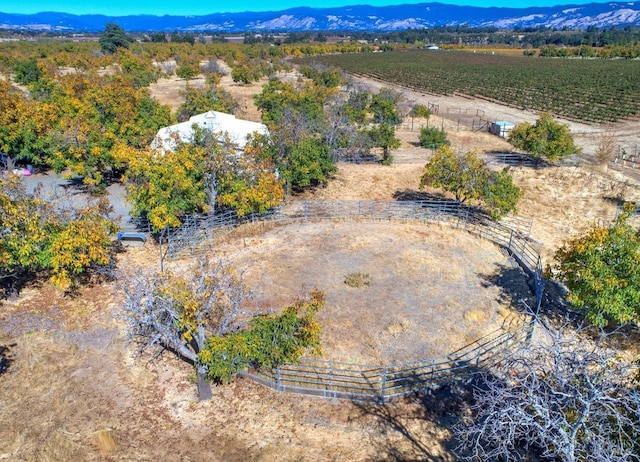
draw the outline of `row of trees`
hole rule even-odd
[[[402,121],[401,108],[402,98],[397,92],[384,88],[374,94],[356,87],[349,87],[345,95],[336,91],[335,73],[331,71],[314,71],[316,73],[306,72],[317,80],[296,85],[272,79],[255,98],[257,107],[262,111],[262,120],[270,128],[272,143],[272,153],[294,191],[302,187],[325,183],[333,171],[337,160],[355,160],[366,158],[373,148],[381,148],[383,163],[389,163],[393,160],[389,152],[400,145],[395,135],[395,126]]]

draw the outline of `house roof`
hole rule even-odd
[[[193,142],[193,126],[196,125],[204,129],[208,129],[215,133],[220,133],[226,135],[230,140],[240,150],[244,149],[247,143],[247,137],[256,132],[264,135],[268,135],[268,128],[263,124],[236,118],[234,115],[213,111],[208,112],[192,116],[188,121],[161,128],[156,135],[151,146],[156,149],[169,150],[174,150],[179,143],[189,143]]]

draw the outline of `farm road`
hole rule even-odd
[[[484,111],[484,118],[490,121],[497,120],[506,120],[516,124],[524,122],[535,123],[540,112],[526,111],[473,97],[449,96],[441,96],[419,92],[400,86],[370,78],[351,76],[355,81],[359,82],[376,91],[383,87],[390,87],[402,92],[409,101],[414,104],[432,104],[439,105],[440,113],[445,113],[449,110],[479,110]],[[564,119],[557,117],[559,121],[569,126],[578,145],[583,147],[583,153],[589,156],[594,154],[602,135],[606,133],[614,135],[618,144],[629,153],[636,152],[640,149],[640,123],[636,121],[629,121],[606,125],[591,125]]]

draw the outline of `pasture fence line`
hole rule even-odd
[[[234,211],[188,218],[183,226],[168,233],[168,254],[171,259],[213,250],[215,237],[225,231],[244,223],[288,223],[329,220],[393,221],[419,223],[438,223],[460,229],[493,242],[507,250],[532,280],[532,290],[535,295],[535,306],[531,307],[522,301],[528,317],[526,321],[507,331],[500,329],[450,354],[397,365],[369,365],[345,363],[313,358],[303,358],[296,364],[283,365],[272,370],[248,369],[243,375],[276,390],[323,397],[379,401],[384,402],[394,397],[467,379],[503,360],[529,343],[532,337],[544,292],[541,257],[529,238],[532,221],[512,218],[503,223],[497,222],[476,210],[454,201],[387,201],[365,200],[314,200],[293,202],[262,215],[237,216]]]
[[[331,398],[365,400],[385,402],[393,398],[436,386],[444,385],[471,378],[479,372],[489,368],[515,352],[530,341],[535,322],[531,320],[507,332],[497,331],[451,354],[395,365],[367,365],[309,358],[302,358],[298,363],[283,365],[272,370],[252,369],[245,371],[241,375],[278,391]]]

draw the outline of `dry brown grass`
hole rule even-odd
[[[112,284],[99,284],[67,299],[46,285],[25,290],[16,302],[0,302],[0,345],[17,344],[10,349],[13,361],[0,377],[0,460],[21,461],[165,460],[169,461],[430,460],[450,461],[447,410],[432,412],[421,403],[405,399],[382,408],[277,393],[243,379],[215,389],[214,399],[203,403],[196,401],[194,385],[187,379],[191,367],[167,355],[155,363],[133,359],[123,343],[122,327],[111,318],[118,305]],[[364,327],[360,339],[352,344],[325,340],[325,349],[343,350],[347,359],[371,358],[381,363],[390,350],[398,354],[414,332],[424,329],[425,317],[398,310],[396,303],[374,316],[371,310],[382,305],[366,298],[382,288],[381,298],[417,307],[392,291],[402,289],[411,294],[416,274],[425,275],[428,268],[436,272],[431,287],[423,286],[434,304],[430,308],[464,329],[458,340],[461,344],[475,340],[473,328],[494,323],[511,327],[522,320],[507,305],[508,296],[493,285],[466,288],[471,295],[494,294],[470,306],[455,299],[455,283],[466,274],[496,274],[469,261],[467,250],[485,245],[479,240],[468,241],[445,228],[394,228],[390,234],[367,225],[348,232],[340,225],[305,241],[284,240],[291,251],[284,252],[280,228],[266,225],[240,228],[218,239],[219,248],[240,254],[264,248],[291,254],[290,259],[269,264],[261,258],[272,253],[254,254],[253,276],[277,293],[270,299],[278,307],[299,293],[301,280],[294,281],[290,274],[300,274],[309,286],[324,281],[327,293],[337,293],[337,287],[351,292],[350,298],[330,302],[323,321],[335,328],[335,338],[349,338],[354,329]],[[594,221],[612,219],[617,201],[639,199],[638,183],[612,172],[605,174],[585,167],[512,168],[515,180],[525,193],[520,205],[520,215],[534,218],[532,237],[540,241],[547,263],[556,245]],[[325,188],[304,194],[306,198],[366,199],[392,199],[400,192],[417,192],[418,180],[429,153],[415,146],[419,130],[400,130],[403,146],[396,154],[397,165],[340,165],[335,179]],[[488,134],[457,131],[456,122],[434,118],[432,123],[444,123],[455,146],[479,151],[504,150],[505,142]],[[158,266],[158,249],[149,241],[145,247],[128,249],[120,264]],[[169,78],[151,89],[168,104],[177,109],[184,82]],[[487,114],[511,121],[534,120],[536,115],[486,104]],[[370,273],[372,286],[357,290],[344,285],[343,276],[352,272]],[[259,88],[234,85],[223,83],[233,94],[246,98],[250,120],[260,119],[250,106],[250,95]],[[421,252],[431,245],[433,252],[444,252],[454,244],[465,250],[453,265],[450,258],[433,258]],[[335,271],[335,279],[315,252],[333,251],[345,267]],[[386,264],[374,269],[346,257],[359,254],[383,258]],[[599,139],[599,127],[579,127],[579,142]],[[436,340],[455,337],[446,324],[434,325]],[[637,142],[637,126],[610,128]],[[435,102],[476,107],[478,102],[441,98]],[[433,100],[430,96],[410,95],[416,103]],[[388,273],[393,273],[396,283],[385,282]],[[394,252],[406,244],[407,252]]]
[[[229,236],[214,245],[216,255],[222,255],[243,273],[250,286],[257,287],[261,305],[278,310],[304,292],[316,287],[326,293],[326,308],[318,314],[323,330],[322,336],[324,357],[347,362],[390,364],[447,354],[500,327],[503,319],[496,315],[499,308],[509,306],[513,298],[531,298],[524,276],[510,281],[511,288],[500,287],[494,282],[516,270],[506,256],[492,243],[478,239],[464,232],[438,225],[422,225],[381,222],[342,222],[338,221],[288,225],[274,228],[262,234],[233,240]],[[470,308],[484,314],[472,318],[463,313]],[[365,285],[370,281],[366,289],[354,290]]]

